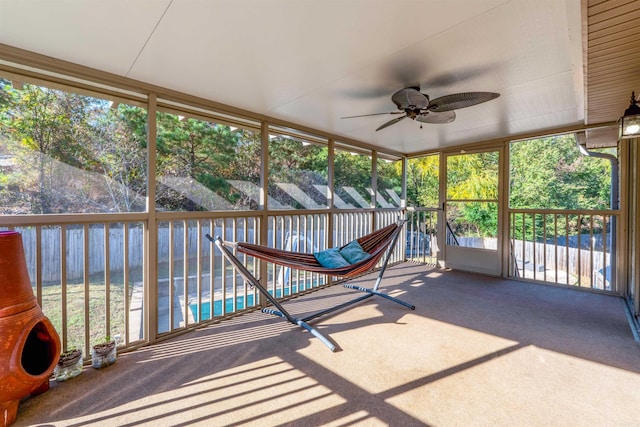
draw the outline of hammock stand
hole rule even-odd
[[[207,233],[206,237],[218,247],[226,259],[232,263],[245,280],[258,289],[261,293],[275,308],[264,307],[261,312],[278,316],[303,328],[316,337],[333,352],[337,350],[336,345],[319,331],[306,322],[346,307],[376,295],[395,302],[414,311],[415,306],[401,300],[377,291],[399,236],[406,220],[401,220],[396,223],[380,229],[360,238],[356,239],[365,251],[372,256],[364,260],[344,267],[334,268],[327,268],[320,265],[313,254],[281,250],[253,244],[240,242],[225,242],[217,235],[214,239]],[[324,274],[331,276],[346,278],[352,278],[372,270],[384,254],[384,261],[375,284],[371,289],[343,282],[343,287],[360,291],[366,294],[340,304],[311,314],[303,318],[298,318],[290,314],[282,305],[243,264],[229,248],[233,248],[240,252],[268,262],[296,269]]]

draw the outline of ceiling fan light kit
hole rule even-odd
[[[420,92],[419,87],[407,87],[396,92],[391,97],[392,101],[397,107],[399,111],[344,117],[342,118],[351,118],[392,114],[405,114],[388,121],[379,126],[376,131],[382,130],[407,118],[423,123],[438,124],[451,123],[456,119],[455,110],[472,106],[492,100],[500,96],[500,93],[486,92],[466,92],[447,95],[430,100],[428,95]]]

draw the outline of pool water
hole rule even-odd
[[[236,296],[236,309],[234,310],[233,298],[228,298],[225,300],[224,313],[229,313],[251,307],[256,306],[254,295],[248,295],[247,298],[246,305],[244,302],[245,296]],[[201,307],[201,318],[198,320],[198,304],[196,303],[188,305],[196,322],[208,320],[212,318],[211,313],[211,305],[209,301],[203,301]],[[222,306],[223,300],[217,300],[213,302],[213,317],[224,315],[223,314]],[[285,295],[290,295],[297,292],[297,286],[294,285],[290,288],[286,288]],[[282,295],[282,289],[278,289],[276,292],[276,298],[280,298]]]

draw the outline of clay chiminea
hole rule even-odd
[[[57,364],[61,349],[60,339],[49,319],[45,317],[35,298],[30,282],[20,232],[0,232],[0,423],[6,427],[15,421],[19,403],[22,398],[31,394],[39,394],[49,389],[49,377]]]

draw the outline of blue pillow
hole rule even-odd
[[[356,239],[342,248],[339,252],[350,264],[354,264],[369,258],[371,255],[363,250],[361,246]]]
[[[348,266],[351,264],[340,254],[338,247],[329,249],[314,253],[314,256],[321,266],[328,268],[336,268]]]

